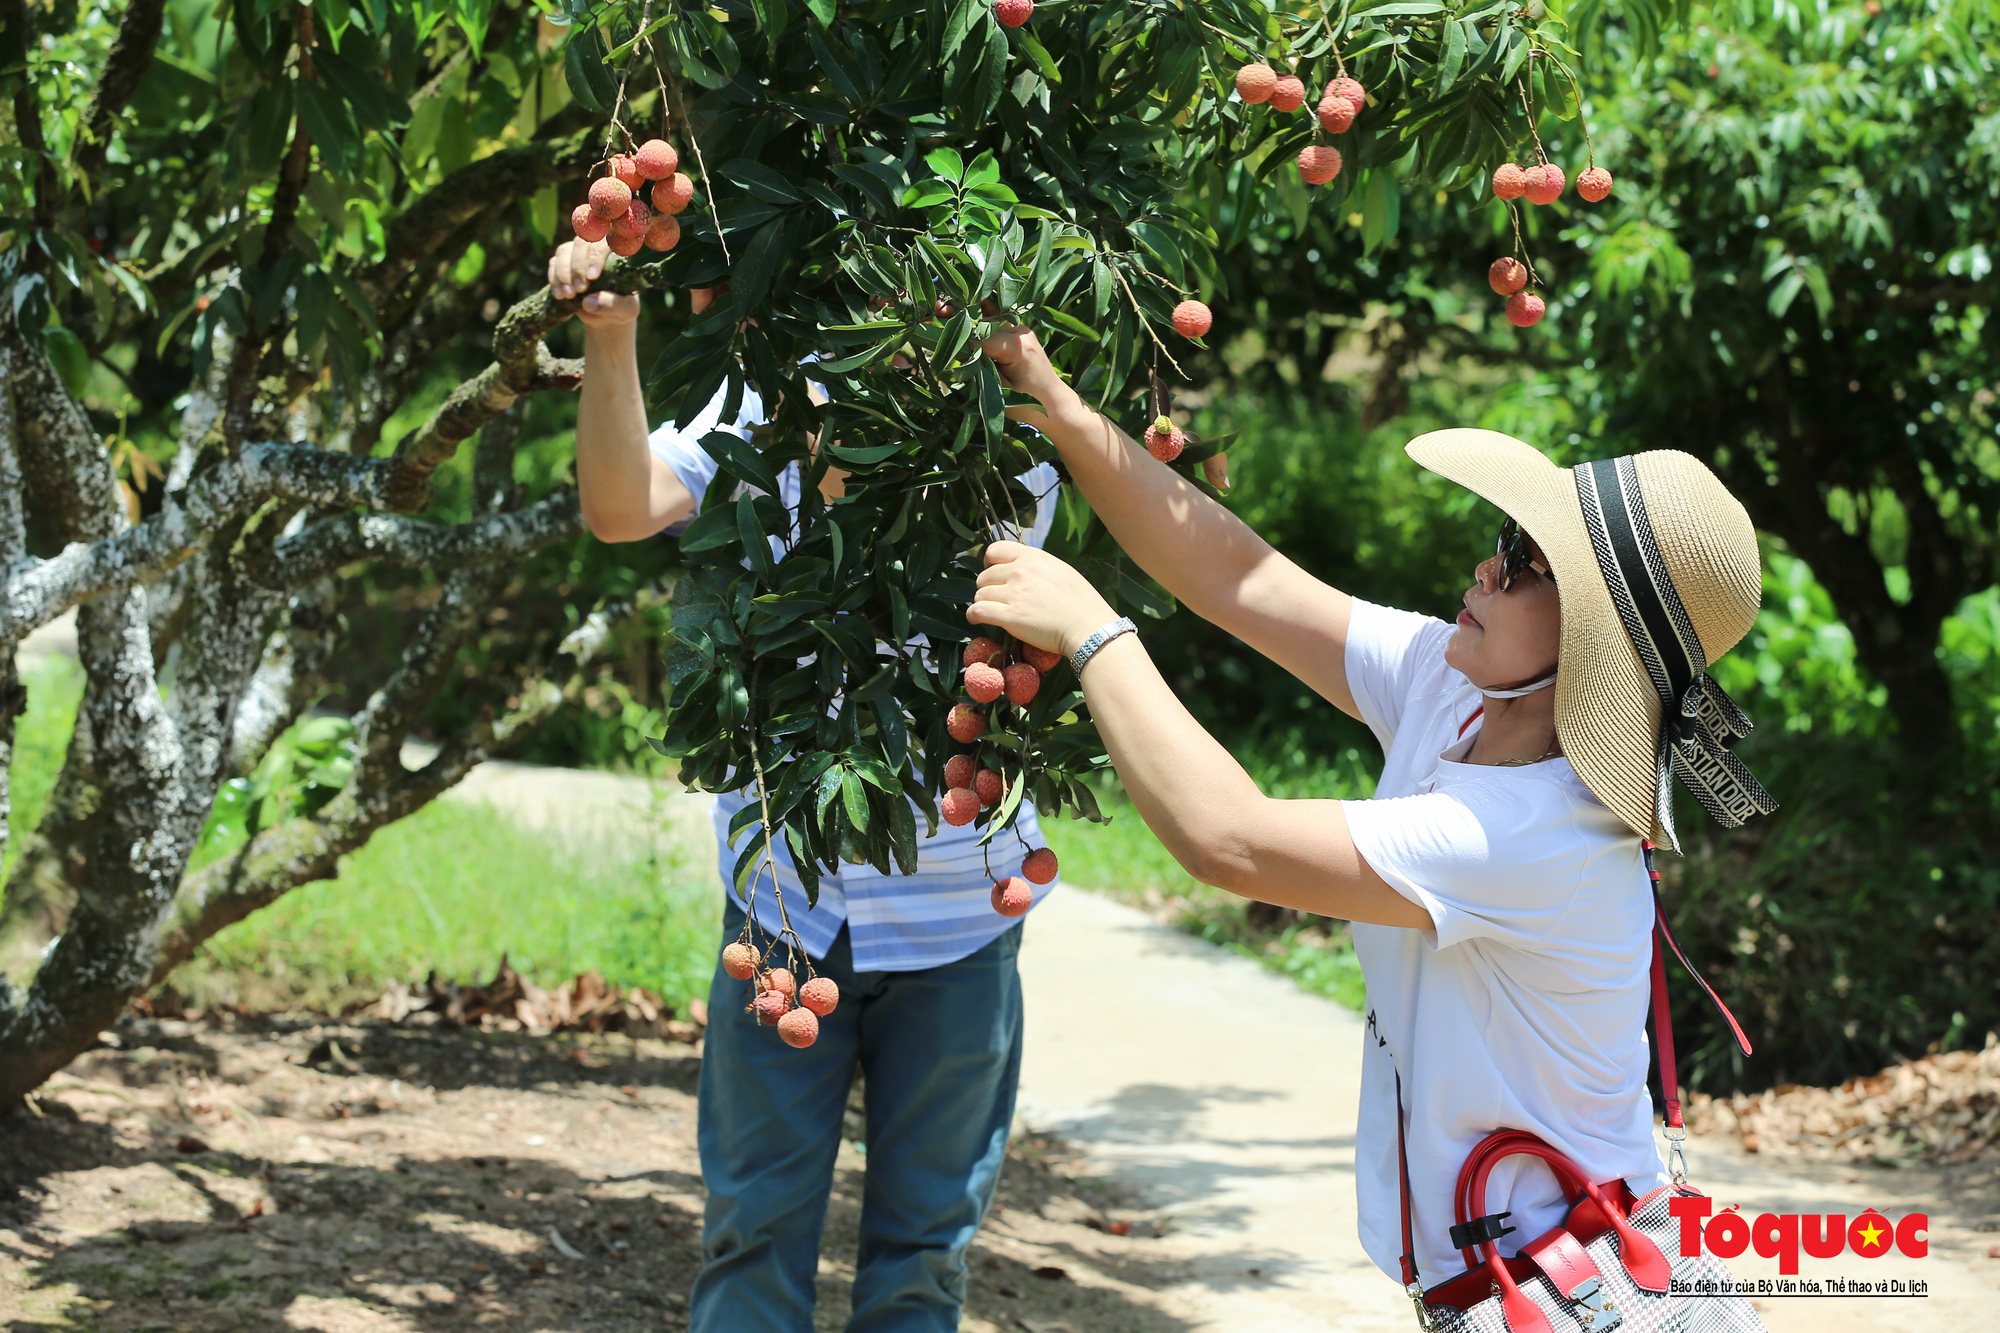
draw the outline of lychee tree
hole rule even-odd
[[[1218,441],[1189,441],[1170,417],[1171,390],[1220,290],[1216,246],[1300,190],[1311,209],[1361,209],[1375,228],[1405,179],[1429,189],[1473,187],[1530,141],[1523,108],[1541,103],[1573,116],[1576,83],[1557,8],[1408,2],[1342,5],[1058,3],[996,7],[983,0],[838,5],[771,0],[713,11],[631,4],[571,34],[614,53],[594,97],[617,115],[615,149],[664,134],[701,177],[668,257],[611,273],[610,281],[721,287],[721,299],[662,350],[648,379],[660,414],[686,421],[721,392],[727,413],[752,388],[773,411],[752,444],[720,431],[707,440],[734,486],[716,486],[680,542],[691,569],[676,598],[669,725],[661,743],[693,786],[758,791],[738,825],[784,838],[808,888],[840,862],[914,866],[918,806],[928,822],[977,816],[990,837],[1010,825],[1022,804],[1098,817],[1086,776],[1104,761],[1074,682],[1059,664],[1021,700],[958,650],[980,549],[994,532],[1025,524],[1037,500],[1017,478],[1053,453],[1032,431],[1006,421],[1007,396],[978,344],[1007,321],[1035,326],[1072,383],[1193,478]],[[1065,504],[1090,573],[1125,608],[1163,615],[1168,599],[1127,568],[1073,496]],[[949,760],[997,774],[997,801],[948,782]],[[796,517],[772,500],[781,469],[796,463],[808,479]],[[739,884],[770,854],[766,837],[740,841]],[[844,499],[828,507],[813,484],[831,466],[846,472]],[[1026,661],[1019,646],[1001,645],[1003,669]],[[827,386],[831,402],[815,404],[807,380]]]
[[[1036,502],[1015,479],[1048,450],[1004,417],[1006,398],[977,344],[1000,319],[1035,325],[1067,375],[1138,434],[1166,413],[1188,343],[1172,312],[1191,299],[1225,304],[1214,253],[1279,201],[1391,220],[1399,182],[1474,188],[1502,158],[1523,156],[1518,106],[1568,107],[1571,63],[1558,5],[1159,3],[769,0],[456,0],[131,0],[121,7],[0,5],[0,95],[15,148],[0,170],[0,758],[11,759],[20,639],[74,607],[86,681],[80,721],[44,818],[14,854],[0,922],[0,1105],[16,1102],[213,933],[312,879],[561,707],[594,647],[659,589],[639,584],[577,614],[577,631],[482,660],[494,705],[420,770],[403,768],[401,743],[510,596],[524,557],[581,536],[573,491],[516,467],[521,404],[575,386],[581,369],[544,342],[576,309],[536,289],[536,262],[592,188],[657,138],[673,148],[674,171],[622,230],[609,284],[634,291],[714,284],[725,293],[662,346],[648,380],[658,414],[680,418],[754,388],[774,410],[752,443],[709,437],[726,477],[770,494],[786,465],[808,473],[800,512],[720,484],[680,543],[690,568],[675,599],[669,748],[692,784],[760,790],[752,821],[791,841],[804,875],[842,863],[907,864],[948,760],[967,753],[1003,783],[986,827],[1004,829],[1024,801],[1096,815],[1084,779],[1103,757],[1062,668],[990,705],[962,752],[949,735],[977,547]],[[360,677],[335,605],[346,581],[400,568],[433,578],[389,671]],[[1123,605],[1158,615],[1167,601],[1122,564],[1073,496],[1065,505],[1088,566]],[[307,735],[286,729],[328,688],[363,703]],[[812,481],[835,465],[849,474],[842,502],[824,506]],[[241,840],[190,870],[197,847],[221,823]],[[1271,99],[1243,101],[1239,71],[1270,67]],[[1176,465],[1192,469],[1217,442],[1182,439]]]

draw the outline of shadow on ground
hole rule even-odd
[[[686,1294],[698,1261],[702,1192],[694,1143],[695,1050],[660,1041],[574,1035],[552,1037],[278,1021],[236,1025],[132,1022],[51,1082],[31,1110],[0,1123],[0,1330],[207,1333],[289,1329],[337,1333],[434,1333],[478,1329],[515,1333],[617,1333],[685,1327]],[[1190,1326],[1155,1298],[1174,1281],[1180,1259],[1135,1198],[1070,1174],[1060,1145],[1032,1139],[1016,1145],[993,1217],[974,1249],[965,1328],[1043,1333],[1184,1333]],[[866,1158],[850,1143],[841,1153],[829,1217],[818,1327],[837,1330],[845,1317]]]

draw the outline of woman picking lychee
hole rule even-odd
[[[1757,542],[1745,511],[1693,456],[1667,450],[1562,470],[1523,442],[1482,429],[1434,431],[1408,446],[1415,460],[1488,498],[1508,515],[1495,555],[1477,564],[1454,623],[1362,602],[1312,577],[1089,407],[1054,370],[1032,331],[1016,327],[985,344],[1005,383],[1040,402],[1009,412],[1044,433],[1125,552],[1191,609],[1260,651],[1375,732],[1387,756],[1375,800],[1272,800],[1173,694],[1132,628],[1078,572],[1050,554],[1007,541],[991,544],[968,619],[1068,657],[1124,786],[1145,822],[1194,877],[1250,898],[1350,921],[1370,1000],[1356,1161],[1362,1241],[1371,1258],[1406,1287],[1456,1276],[1466,1265],[1450,1241],[1457,1173],[1475,1144],[1500,1127],[1532,1130],[1596,1182],[1625,1182],[1636,1197],[1667,1183],[1652,1135],[1645,1024],[1653,911],[1646,839],[1674,845],[1668,772],[1679,773],[1718,820],[1737,824],[1773,804],[1726,746],[1747,725],[1704,670],[1750,628],[1761,596]],[[1512,1157],[1487,1182],[1486,1208],[1512,1214],[1510,1251],[1561,1222],[1569,1204],[1545,1169]],[[1398,1129],[1407,1137],[1413,1252],[1403,1244]]]

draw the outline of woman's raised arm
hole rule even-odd
[[[1265,796],[1234,757],[1202,728],[1165,682],[1135,634],[1115,637],[1091,657],[1080,680],[1092,715],[1126,792],[1148,826],[1193,877],[1242,896],[1341,919],[1410,928],[1430,927],[1430,913],[1395,890],[1368,866],[1354,845],[1341,802],[1330,800],[1280,800]],[[1054,556],[1015,542],[990,544],[969,621],[995,625],[1038,647],[1070,653],[1112,616],[1109,605],[1081,574]]]
[[[1238,518],[1183,479],[1081,399],[1053,368],[1033,331],[1017,326],[989,340],[984,348],[1008,386],[1040,399],[1042,409],[1010,408],[1010,416],[1034,426],[1055,444],[1071,476],[1124,551],[1192,610],[1282,666],[1351,716],[1357,711],[1345,672],[1345,641],[1352,599],[1282,556]]]

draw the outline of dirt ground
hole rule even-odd
[[[283,1329],[341,1333],[438,1333],[474,1329],[527,1333],[606,1333],[686,1327],[686,1294],[697,1263],[702,1193],[694,1139],[697,1050],[675,1042],[610,1035],[541,1036],[268,1019],[208,1022],[131,1019],[42,1090],[32,1111],[0,1122],[0,1330],[67,1329],[122,1333],[231,1333]],[[965,1328],[976,1333],[1174,1333],[1188,1325],[1153,1299],[1186,1260],[1160,1223],[1118,1187],[1072,1174],[1078,1164],[1058,1142],[1032,1137],[1014,1143],[993,1214],[974,1248]],[[838,1329],[846,1317],[865,1151],[850,1139],[840,1154],[820,1275],[819,1328]]]

